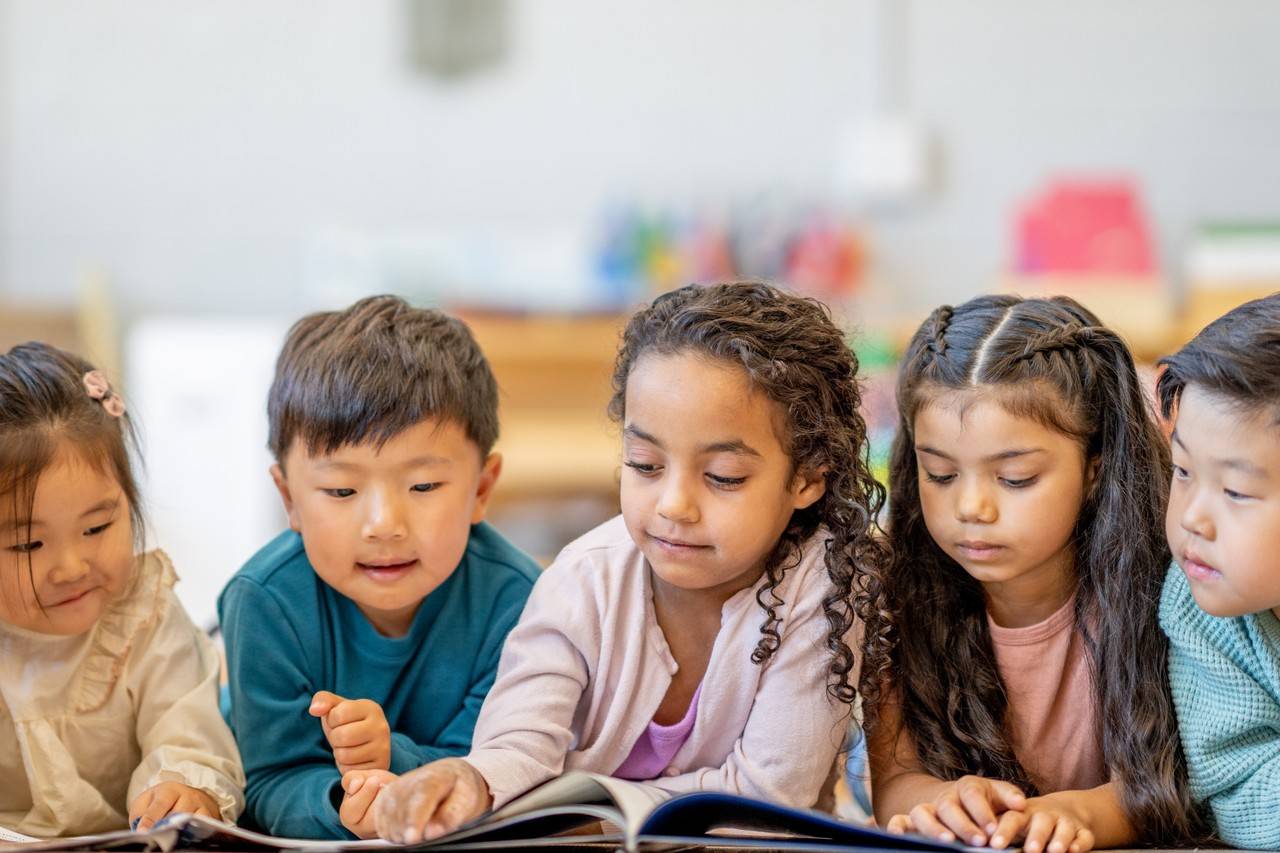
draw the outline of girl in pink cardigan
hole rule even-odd
[[[646,783],[662,794],[716,789],[807,808],[826,797],[855,692],[860,621],[878,597],[881,544],[872,534],[884,491],[869,473],[855,359],[823,305],[755,282],[686,287],[661,297],[630,319],[617,361],[611,413],[623,426],[622,514],[569,545],[541,577],[503,652],[497,679],[480,713],[469,756],[433,762],[396,780],[368,779],[381,786],[373,806],[379,834],[406,843],[436,837],[566,770],[588,770]],[[368,774],[354,770],[343,780],[349,795],[364,785]]]

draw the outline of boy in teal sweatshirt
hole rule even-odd
[[[371,837],[373,805],[382,786],[397,775],[439,758],[468,752],[477,714],[492,683],[504,639],[519,617],[537,574],[536,564],[483,521],[502,463],[492,449],[497,436],[497,389],[489,366],[464,324],[435,311],[414,309],[395,297],[373,297],[342,311],[308,315],[292,327],[280,356],[268,403],[272,473],[292,527],[253,556],[223,590],[218,607],[227,645],[231,723],[245,763],[247,822],[276,835],[315,838]],[[341,778],[351,770],[383,771],[349,794]]]
[[[1165,360],[1158,393],[1166,417],[1177,415],[1173,437],[1173,472],[1166,529],[1174,559],[1162,596],[1160,622],[1170,641],[1170,679],[1194,798],[1210,806],[1220,837],[1231,845],[1259,849],[1280,849],[1280,672],[1280,446],[1280,293],[1241,306],[1208,326],[1180,352]]]

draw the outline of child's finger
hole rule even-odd
[[[992,834],[990,846],[997,849],[1002,849],[1010,845],[1020,835],[1027,821],[1026,813],[1018,810],[1010,810],[1003,813],[998,820],[996,829]]]
[[[899,814],[891,817],[886,826],[886,831],[892,834],[906,834],[915,830],[909,817],[903,814]]]
[[[1040,853],[1044,850],[1057,822],[1054,816],[1046,812],[1037,812],[1031,816],[1027,827],[1026,834],[1023,844],[1023,849],[1029,853]]]
[[[129,810],[129,819],[131,826],[137,820],[149,805],[154,796],[154,789],[147,789],[134,800]]]
[[[376,735],[375,727],[366,724],[364,720],[338,725],[333,724],[333,711],[328,717],[330,728],[328,735],[328,741],[333,748],[343,748],[358,747],[373,741]]]
[[[309,712],[312,716],[321,717],[328,715],[333,708],[340,703],[345,701],[343,697],[328,691],[319,691],[314,694],[309,707]]]
[[[1081,829],[1077,834],[1075,839],[1072,843],[1070,849],[1071,853],[1087,853],[1093,849],[1095,842],[1095,838],[1092,832],[1087,829]]]
[[[374,812],[375,823],[379,835],[383,838],[402,843],[415,843],[421,839],[426,824],[433,814],[437,805],[448,793],[453,783],[452,775],[434,768],[410,774],[388,787],[383,796],[378,798]]]
[[[1069,847],[1076,837],[1080,827],[1074,820],[1059,818],[1054,831],[1047,844],[1046,850],[1050,853],[1068,853]]]
[[[137,829],[141,831],[146,831],[152,828],[154,824],[167,815],[179,798],[178,792],[169,787],[157,788],[150,802],[139,817]]]
[[[480,794],[467,777],[463,777],[454,785],[450,794],[437,809],[434,819],[428,823],[424,838],[428,840],[455,830],[472,819],[483,813],[484,807]]]
[[[1021,810],[1026,808],[1026,795],[1021,789],[1011,783],[997,780],[988,780],[996,802],[1003,805],[1007,809]]]
[[[331,727],[335,728],[381,716],[380,712],[380,706],[370,700],[357,700],[343,699],[330,708],[326,716]]]
[[[909,814],[910,820],[918,834],[937,838],[949,842],[957,840],[955,834],[939,820],[935,813],[934,808],[931,804],[921,804],[913,808]]]
[[[996,816],[991,804],[991,799],[994,793],[990,786],[983,784],[966,784],[962,783],[957,788],[960,801],[968,815],[982,832],[988,835],[995,830],[997,823]],[[979,842],[971,842],[975,847],[986,843],[986,838]]]
[[[986,835],[973,821],[958,797],[947,797],[937,805],[937,818],[964,843],[973,846],[984,846],[986,842]]]
[[[380,788],[378,781],[371,779],[366,779],[356,793],[347,795],[340,810],[344,821],[348,823],[359,823],[363,821]]]

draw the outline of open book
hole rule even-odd
[[[320,853],[324,851],[361,850],[371,848],[394,849],[394,845],[380,840],[361,841],[286,839],[260,834],[209,818],[185,814],[170,815],[150,830],[143,832],[124,830],[75,837],[44,839],[28,836],[0,827],[0,849],[6,853],[37,853],[43,851],[150,851],[165,853],[175,850],[250,851],[304,850],[310,853]]]
[[[794,808],[718,792],[694,792],[671,797],[656,788],[601,775],[574,771],[542,784],[446,836],[405,849],[382,841],[308,841],[264,836],[211,820],[184,815],[171,817],[146,834],[121,832],[104,835],[19,844],[15,850],[26,853],[42,850],[149,850],[165,852],[178,849],[237,851],[299,849],[314,853],[378,848],[384,850],[444,850],[552,847],[588,844],[611,844],[633,853],[708,844],[746,849],[808,849],[842,847],[864,850],[958,851],[964,848],[847,823],[821,812]],[[600,831],[590,835],[564,833],[602,823]]]
[[[511,841],[530,847],[529,840],[538,839],[536,846],[609,841],[632,853],[698,845],[779,850],[836,847],[930,851],[956,851],[964,848],[911,836],[899,836],[842,821],[824,812],[791,808],[742,796],[710,791],[694,792],[671,797],[654,787],[575,770],[540,785],[451,834],[417,847],[435,849],[482,842]],[[617,831],[596,836],[556,835],[595,822],[605,822]]]

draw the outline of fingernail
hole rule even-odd
[[[993,837],[991,843],[993,847],[999,847],[1003,846],[1005,842],[1003,837],[998,835]]]
[[[995,832],[997,828],[997,824],[993,822],[986,825],[985,829],[988,834]]]
[[[409,828],[404,834],[404,842],[407,844],[415,844],[419,839],[419,834],[417,830],[413,828]]]
[[[984,845],[986,839],[981,835],[976,835],[971,838],[971,844],[976,847]]]
[[[944,840],[950,842],[955,840],[954,834],[950,832],[944,832],[941,836]]]

